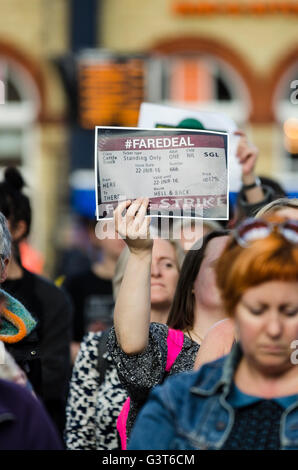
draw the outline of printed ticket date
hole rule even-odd
[[[150,130],[126,128],[104,128],[98,127],[96,140],[97,194],[98,218],[112,214],[113,210],[119,201],[141,197],[149,197],[150,203],[150,215],[163,216],[169,216],[227,218],[227,134],[204,131],[193,131],[154,129]]]

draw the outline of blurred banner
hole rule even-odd
[[[138,127],[151,128],[171,128],[198,129],[225,132],[229,133],[229,152],[228,156],[229,162],[229,190],[235,192],[240,189],[241,181],[241,169],[236,156],[236,151],[239,138],[233,134],[238,129],[234,121],[228,116],[223,113],[207,112],[173,107],[148,103],[141,104]]]

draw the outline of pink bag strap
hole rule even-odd
[[[119,434],[121,445],[121,449],[126,451],[127,447],[127,434],[126,429],[127,425],[127,421],[130,408],[130,398],[128,397],[125,402],[121,410],[117,419],[117,424],[116,426]]]
[[[167,355],[166,371],[169,372],[177,357],[181,351],[183,346],[184,338],[184,334],[181,330],[177,330],[169,328],[168,330],[167,343],[168,350]]]
[[[169,328],[167,338],[167,354],[166,371],[169,372],[177,357],[181,351],[183,346],[184,339],[184,335],[182,331]],[[130,408],[130,398],[128,397],[123,406],[118,417],[117,422],[117,428],[120,438],[122,451],[127,449],[127,436],[126,429],[128,416]]]

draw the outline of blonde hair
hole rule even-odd
[[[265,214],[273,213],[286,208],[291,208],[298,209],[298,199],[296,198],[279,198],[269,203],[263,207],[255,214],[255,218],[259,218],[263,216]]]

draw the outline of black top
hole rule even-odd
[[[144,351],[138,354],[128,355],[122,350],[118,344],[114,328],[110,331],[107,344],[109,352],[112,358],[122,385],[126,389],[130,399],[130,408],[127,423],[127,435],[129,435],[137,415],[147,399],[149,393],[153,387],[164,382],[166,376],[193,369],[194,364],[200,345],[184,334],[183,346],[169,372],[166,372],[166,367],[168,351],[167,340],[169,326],[153,322],[150,325],[149,331],[148,346]]]
[[[284,410],[281,405],[272,400],[261,400],[256,403],[235,410],[235,419],[233,427],[227,440],[223,445],[222,450],[276,450],[280,449],[280,438],[279,434],[281,417]]]
[[[73,327],[73,341],[81,342],[85,334],[90,331],[100,331],[112,326],[114,305],[112,285],[112,281],[101,278],[95,275],[91,269],[71,277],[67,278],[62,287],[67,291],[71,298],[74,306]]]

